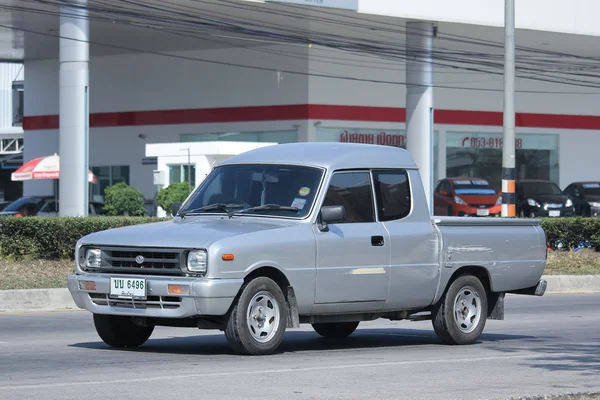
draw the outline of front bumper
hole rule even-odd
[[[226,314],[243,283],[243,279],[224,279],[182,278],[128,275],[83,274],[68,276],[68,288],[75,303],[78,307],[96,314],[102,314],[151,317],[162,318],[184,318],[194,316],[220,316]],[[110,277],[139,278],[145,278],[147,287],[147,300],[135,300],[117,299],[109,297]],[[168,289],[168,284],[188,285],[190,289],[188,294],[169,294]],[[96,290],[85,290],[80,287],[80,281],[91,281],[95,283]]]
[[[546,209],[542,207],[537,207],[535,208],[531,208],[530,217],[536,218],[537,217],[570,217],[575,216],[575,211],[574,207],[570,207],[556,208],[557,209],[550,208]],[[559,215],[552,215],[556,213],[557,211]]]
[[[501,205],[491,205],[485,208],[469,206],[461,205],[455,205],[456,211],[456,216],[482,217],[495,216],[501,216]]]

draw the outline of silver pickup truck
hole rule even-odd
[[[146,343],[156,326],[190,327],[222,330],[235,353],[256,355],[273,353],[282,341],[285,330],[306,323],[325,338],[343,338],[353,333],[360,322],[384,318],[391,320],[432,320],[433,329],[444,344],[470,344],[478,340],[488,319],[503,319],[505,293],[543,296],[547,284],[541,278],[546,265],[546,236],[537,219],[431,217],[418,170],[409,152],[393,147],[342,143],[301,143],[268,146],[235,156],[216,166],[183,204],[174,206],[174,218],[169,221],[105,230],[81,238],[76,245],[77,273],[68,278],[68,287],[77,306],[91,312],[99,338],[112,347],[135,347]]]

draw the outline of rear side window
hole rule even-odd
[[[369,172],[358,171],[356,172],[340,172],[333,175],[324,201],[323,206],[327,206],[340,205],[344,206],[346,213],[346,223],[375,222],[375,215],[373,201],[372,190]]]
[[[409,215],[411,208],[411,194],[408,173],[404,170],[373,170],[375,193],[376,193],[379,221],[390,221],[404,218]]]

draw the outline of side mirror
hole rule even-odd
[[[319,226],[318,226],[321,231],[328,231],[328,223],[337,223],[345,221],[346,215],[344,206],[337,205],[335,206],[325,206],[321,208],[319,219]]]
[[[171,211],[173,216],[177,215],[177,214],[181,207],[183,203],[181,202],[176,202],[172,204],[172,211]]]
[[[441,190],[440,193],[443,197],[444,196],[448,197],[449,195],[447,191],[445,190]]]

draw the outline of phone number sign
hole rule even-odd
[[[288,3],[302,5],[315,6],[344,9],[355,11],[358,11],[359,0],[266,0],[266,2],[271,3]]]
[[[446,140],[447,147],[451,148],[480,149],[495,149],[502,150],[504,146],[504,139],[502,134],[490,133],[448,132]],[[532,150],[548,150],[553,151],[558,149],[558,137],[554,134],[518,134],[515,139],[515,149]]]

